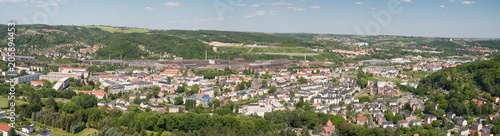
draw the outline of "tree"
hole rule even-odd
[[[396,123],[398,122],[396,121],[403,120],[404,119],[403,115],[399,114],[396,114],[393,118],[393,122]],[[391,114],[392,116],[392,113]]]
[[[70,102],[66,102],[63,107],[62,110],[68,113],[72,114],[78,110],[81,109],[81,106],[71,101]]]
[[[57,112],[59,109],[56,102],[53,98],[54,97],[49,97],[46,103],[45,108],[50,110],[54,112]]]
[[[393,120],[393,116],[392,111],[388,109],[388,111],[387,109],[384,113],[385,118],[388,120]]]
[[[8,130],[8,136],[17,136],[17,134],[15,130],[15,128],[12,128]]]
[[[174,100],[174,105],[182,105],[183,103],[183,97],[179,96],[177,97],[175,97]]]
[[[19,115],[19,119],[22,120],[24,120],[24,115],[23,111],[20,111]]]
[[[438,127],[440,124],[439,120],[435,120],[433,121],[432,122],[432,126],[434,127]]]
[[[301,136],[303,135],[304,136],[309,136],[308,128],[305,126],[302,127],[302,132]]]
[[[267,80],[262,80],[262,84],[261,88],[263,88],[267,87]]]
[[[272,93],[276,92],[277,88],[275,85],[273,85],[268,92],[268,93]]]

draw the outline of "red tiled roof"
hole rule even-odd
[[[7,132],[11,129],[11,127],[2,123],[0,123],[0,130]]]
[[[31,84],[47,84],[43,81],[31,81]]]
[[[85,69],[85,70],[89,68],[85,68],[73,67],[59,67],[59,69]]]

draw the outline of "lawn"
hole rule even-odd
[[[431,71],[408,71],[404,74],[408,74],[413,75],[413,78],[421,78],[419,79],[423,78],[428,75],[432,73]]]
[[[4,97],[0,96],[0,108],[3,109],[5,108],[9,108],[9,99],[6,97]],[[24,101],[18,100],[14,100],[14,101],[16,105],[28,104],[29,103]]]
[[[369,92],[362,92],[361,94],[355,97],[355,99],[358,99],[362,97],[367,97],[371,100],[370,101],[374,99],[375,98],[377,97],[374,96],[367,93]]]
[[[55,128],[48,126],[45,125],[38,122],[35,122],[36,124],[35,130],[36,132],[32,134],[36,134],[40,129],[40,128],[47,129],[45,128],[49,127],[53,130],[50,132],[52,136],[61,136],[65,135],[70,136],[89,136],[89,135],[93,136],[97,136],[97,134],[93,134],[97,132],[97,130],[89,128],[87,128],[76,134],[73,134],[65,131],[60,128]],[[30,119],[26,119],[26,122],[34,122]],[[17,126],[20,127],[22,126]]]
[[[373,76],[375,77],[369,77],[368,80],[376,79],[374,80],[377,81],[391,81],[395,83],[400,83],[403,81],[401,79],[397,78],[391,78],[377,77]]]
[[[61,102],[65,103],[71,101],[71,99],[61,98],[55,98],[53,99],[57,102]],[[48,99],[49,98],[41,98],[41,101],[45,103]]]

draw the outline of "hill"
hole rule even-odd
[[[491,104],[495,104],[494,97],[500,97],[500,57],[494,58],[496,59],[475,62],[461,66],[446,68],[433,73],[421,80],[417,89],[408,88],[400,86],[402,90],[406,90],[419,95],[428,97],[430,100],[425,103],[425,112],[438,116],[445,112],[451,112],[455,113],[459,116],[464,115],[477,115],[475,116],[493,114],[494,110]],[[433,107],[438,106],[438,111]]]

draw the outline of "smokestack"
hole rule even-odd
[[[205,60],[207,60],[207,49],[205,52]]]
[[[120,65],[122,65],[122,54],[120,54]]]
[[[109,58],[108,61],[111,66],[111,60],[110,62],[111,56],[111,54],[109,54]]]

